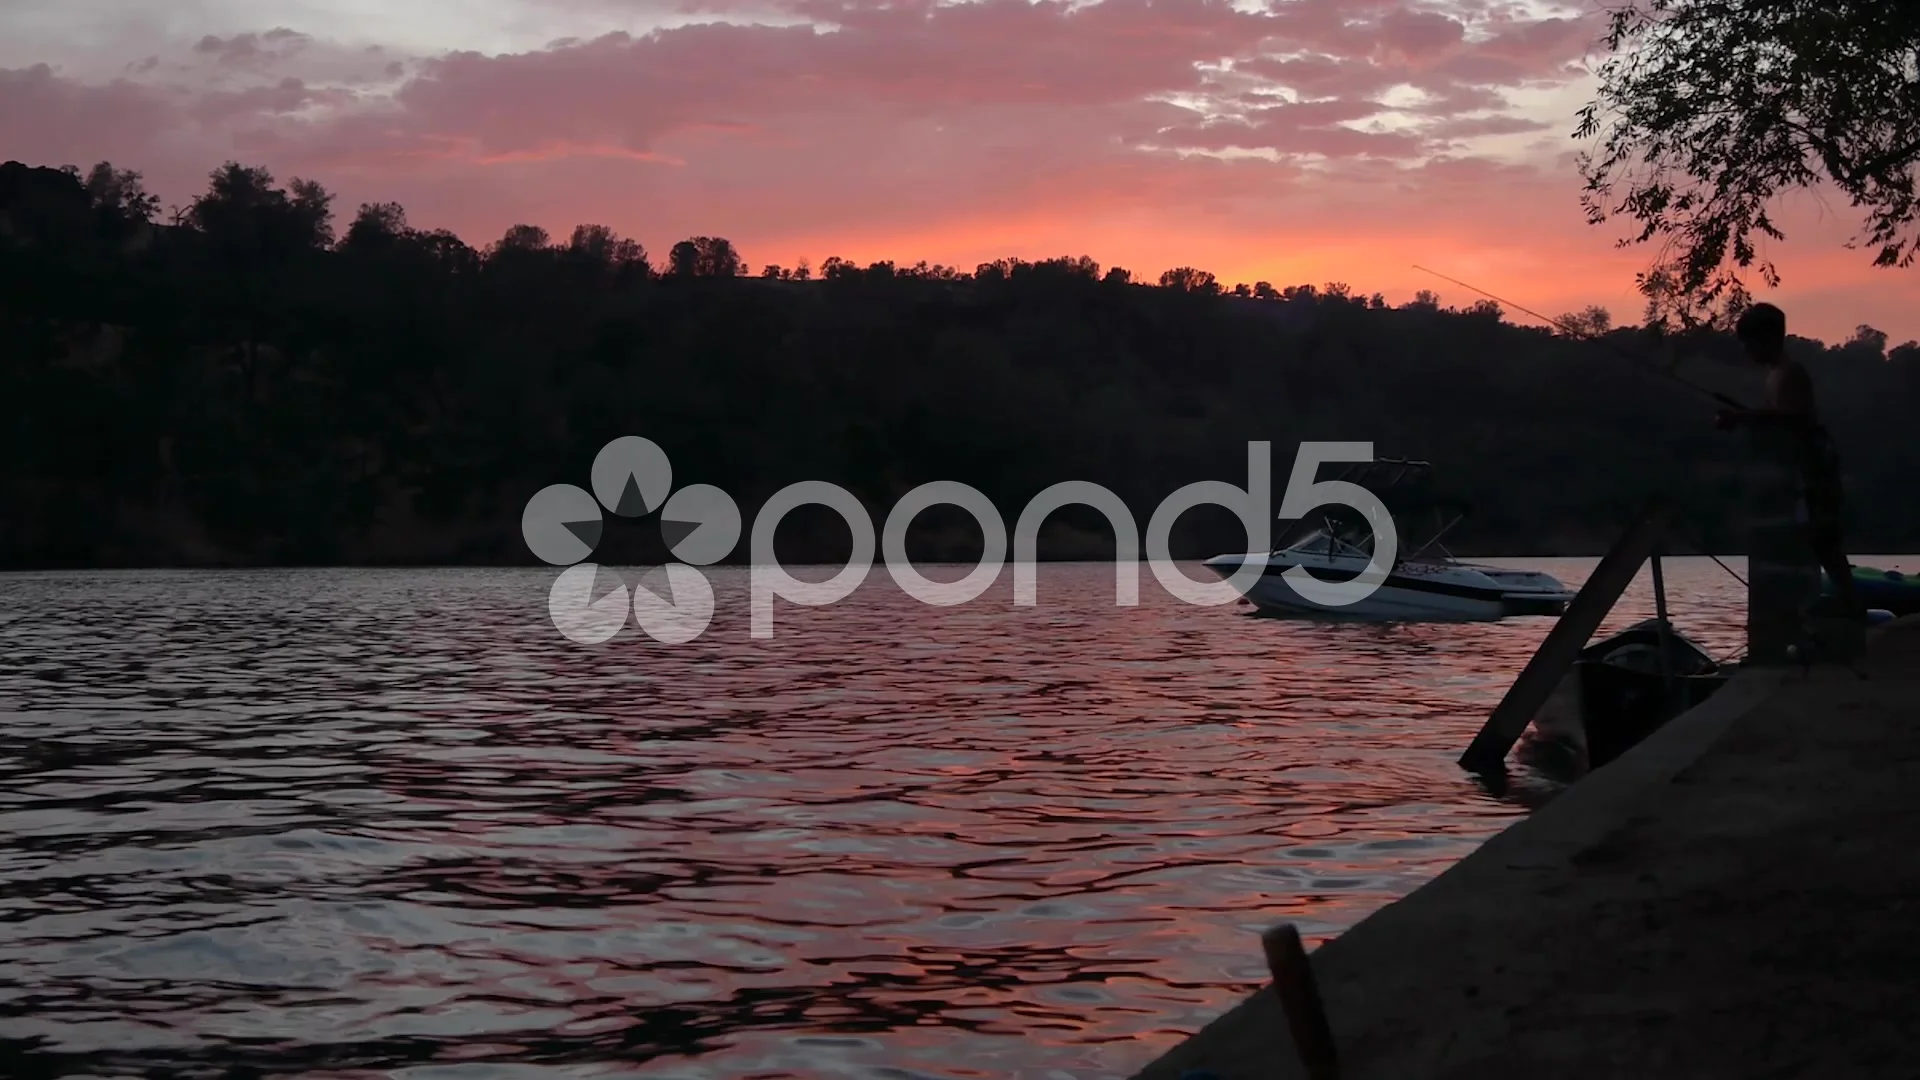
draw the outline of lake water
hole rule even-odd
[[[922,607],[881,574],[831,608],[781,607],[773,641],[748,640],[744,570],[714,571],[720,611],[706,637],[669,647],[629,630],[601,647],[568,643],[546,618],[549,572],[484,570],[74,573],[0,576],[0,1074],[62,1075],[518,1077],[1124,1077],[1264,980],[1256,933],[1283,918],[1324,939],[1420,885],[1526,811],[1477,787],[1452,764],[1551,623],[1537,618],[1491,624],[1378,626],[1290,622],[1180,604],[1143,573],[1140,607],[1114,608],[1110,566],[1045,565],[1037,608],[1014,608],[1008,579],[962,608]],[[1745,591],[1710,560],[1677,559],[1666,573],[1676,621],[1718,656],[1741,644]],[[1644,572],[1610,625],[1652,614]],[[1577,584],[1592,561],[1528,561]]]

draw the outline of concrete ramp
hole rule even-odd
[[[1875,629],[1864,662],[1866,681],[1837,668],[1746,670],[1706,703],[1665,725],[1634,750],[1494,838],[1424,888],[1375,914],[1309,957],[1340,1055],[1342,1080],[1482,1080],[1543,1075],[1558,1080],[1747,1080],[1762,1076],[1912,1076],[1910,1032],[1920,1027],[1910,974],[1920,968],[1920,861],[1912,858],[1912,839],[1920,825],[1920,617]],[[1305,1080],[1277,996],[1268,988],[1140,1072],[1138,1080],[1176,1080],[1184,1069],[1207,1068],[1225,1080]]]

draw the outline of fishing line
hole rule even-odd
[[[1659,371],[1680,384],[1708,396],[1729,407],[1743,410],[1747,408],[1731,398],[1692,381],[1667,368],[1654,367],[1641,362],[1639,358],[1596,336],[1569,328],[1561,321],[1546,316],[1452,277],[1416,264],[1413,268],[1479,294],[1500,304],[1540,320],[1568,335],[1603,347],[1643,368]],[[1749,583],[1716,555],[1708,553],[1708,557],[1743,587]],[[1744,646],[1718,663],[1724,663],[1747,650]]]
[[[1716,555],[1709,554],[1709,558],[1711,559],[1744,587],[1750,587],[1745,579],[1731,568]]]
[[[1413,268],[1479,294],[1504,306],[1533,317],[1572,337],[1601,346],[1630,361],[1639,367],[1662,374],[1683,386],[1705,395],[1730,408],[1744,411],[1747,407],[1732,398],[1686,378],[1671,369],[1643,363],[1637,356],[1617,347],[1597,336],[1577,331],[1556,320],[1449,276],[1416,264]]]

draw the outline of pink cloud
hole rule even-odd
[[[1434,12],[1417,12],[1396,8],[1388,13],[1379,23],[1378,54],[1390,58],[1399,65],[1416,66],[1429,59],[1446,53],[1458,47],[1464,41],[1466,28],[1459,20]]]
[[[1543,121],[1508,115],[1499,115],[1484,117],[1462,117],[1445,120],[1430,127],[1428,132],[1437,138],[1452,139],[1468,139],[1486,136],[1517,134],[1551,129],[1553,125]]]
[[[224,39],[215,35],[205,35],[194,46],[193,53],[212,58],[221,64],[239,67],[255,68],[283,61],[312,42],[311,37],[281,26],[263,33],[241,33]]]
[[[1410,134],[1365,132],[1339,125],[1372,117],[1383,110],[1377,103],[1364,100],[1328,100],[1251,108],[1235,119],[1187,125],[1170,134],[1168,141],[1184,147],[1213,150],[1256,148],[1339,157],[1368,155],[1401,158],[1419,157],[1425,141]]]
[[[1548,18],[1542,20],[1521,22],[1496,34],[1492,39],[1478,46],[1479,53],[1535,66],[1537,70],[1547,70],[1577,58],[1596,46],[1601,26],[1591,18]]]
[[[163,96],[140,84],[123,80],[100,85],[81,84],[60,77],[44,64],[21,70],[0,70],[0,143],[10,156],[29,157],[37,164],[56,163],[117,147],[141,148],[151,144],[153,134],[175,123],[177,112]]]

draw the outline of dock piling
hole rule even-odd
[[[1676,713],[1683,710],[1675,706],[1679,700],[1677,682],[1673,664],[1672,647],[1673,631],[1669,615],[1663,571],[1661,548],[1656,546],[1649,560],[1658,630],[1659,666],[1663,684],[1663,701],[1666,707]]]
[[[1299,1058],[1310,1080],[1339,1080],[1338,1058],[1335,1043],[1309,960],[1296,927],[1290,923],[1283,923],[1262,935],[1262,943],[1277,995],[1280,999]]]

